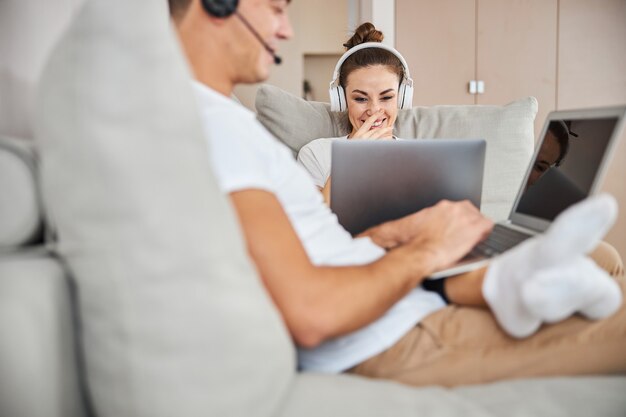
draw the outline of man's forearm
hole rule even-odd
[[[303,346],[314,346],[329,338],[338,336],[358,329],[377,319],[435,269],[437,257],[429,251],[431,245],[409,244],[391,251],[377,261],[367,265],[339,267],[317,267],[312,265],[305,250],[276,197],[263,190],[243,190],[231,194],[247,243],[249,251],[263,280],[296,342]]]
[[[460,206],[447,203],[434,210],[423,211],[420,218],[412,215],[409,226],[422,225],[421,233],[411,230],[412,238],[404,244],[389,251],[377,261],[367,265],[339,267],[317,267],[313,265],[290,221],[277,198],[269,192],[255,189],[236,191],[230,194],[238,215],[249,251],[264,282],[281,313],[292,335],[299,345],[311,347],[330,338],[339,336],[361,328],[377,319],[410,291],[421,283],[425,277],[457,260],[470,249],[488,225],[476,225],[475,220],[467,221],[457,210]],[[379,236],[389,233],[393,234],[403,229],[399,227],[407,218],[390,223],[393,227],[381,226]]]
[[[306,346],[314,346],[324,340],[352,332],[369,324],[380,317],[399,300],[422,282],[424,278],[433,272],[435,268],[431,254],[422,250],[412,250],[406,247],[401,247],[387,253],[384,257],[369,265],[338,268],[334,267],[315,267],[309,280],[305,279],[308,283],[307,288],[301,288],[302,292],[291,292],[288,305],[283,304],[288,311],[283,310],[290,318],[295,318],[292,329],[298,332],[297,342]]]

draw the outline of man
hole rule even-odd
[[[461,383],[469,380],[440,378],[445,366],[426,373],[416,369],[408,374],[400,363],[421,364],[428,362],[428,346],[415,343],[405,354],[406,362],[386,354],[418,339],[425,341],[421,320],[446,306],[439,294],[458,304],[490,307],[501,326],[510,334],[521,338],[535,332],[542,322],[562,319],[578,311],[593,319],[612,315],[621,305],[621,291],[613,280],[583,256],[607,230],[615,216],[615,202],[607,197],[592,201],[556,224],[555,231],[521,246],[484,269],[445,280],[444,287],[433,293],[419,288],[425,277],[456,262],[491,231],[492,223],[468,202],[445,202],[402,219],[381,225],[354,239],[343,229],[323,202],[321,194],[290,153],[257,122],[254,115],[230,99],[235,84],[260,82],[267,79],[279,41],[293,36],[286,10],[289,0],[241,0],[235,11],[230,1],[170,0],[173,19],[196,80],[194,84],[205,125],[212,164],[221,190],[228,193],[235,208],[252,257],[299,350],[300,368],[328,372],[352,371],[372,376],[383,376],[409,383]],[[589,216],[595,219],[573,233],[567,225]],[[602,366],[626,368],[624,361],[612,355]],[[495,373],[483,372],[480,381],[502,376],[502,367],[496,367]],[[490,323],[496,338],[506,337]],[[543,292],[542,285],[549,280],[551,291]],[[583,372],[587,368],[574,367],[570,372]],[[492,315],[484,310],[484,317],[493,322]]]

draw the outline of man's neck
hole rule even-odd
[[[223,60],[215,57],[219,57],[219,50],[215,47],[215,43],[205,44],[208,38],[201,37],[195,32],[197,27],[191,23],[177,26],[177,32],[180,42],[196,80],[210,88],[227,97],[231,96],[233,92],[235,84],[232,78],[228,66],[223,64]]]
[[[234,85],[226,79],[218,79],[219,74],[212,75],[209,71],[200,69],[199,71],[196,66],[192,63],[195,79],[199,82],[221,94],[229,98],[233,93]]]

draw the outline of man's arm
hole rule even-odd
[[[299,239],[276,197],[269,192],[258,190],[244,190],[230,194],[244,232],[249,251],[270,294],[281,312],[294,340],[301,346],[312,347],[327,339],[356,330],[374,321],[432,272],[454,261],[447,253],[456,252],[447,247],[445,241],[467,240],[456,259],[465,254],[481,237],[489,226],[480,223],[471,215],[457,217],[453,227],[443,227],[443,231],[431,236],[424,235],[411,240],[391,251],[378,261],[364,266],[344,267],[317,267],[312,265]],[[440,210],[438,224],[449,214],[446,210]]]

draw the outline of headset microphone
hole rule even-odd
[[[247,20],[236,10],[234,13],[248,29],[254,36],[263,46],[274,58],[274,63],[277,65],[281,64],[282,58],[275,53],[274,49],[269,46]]]

